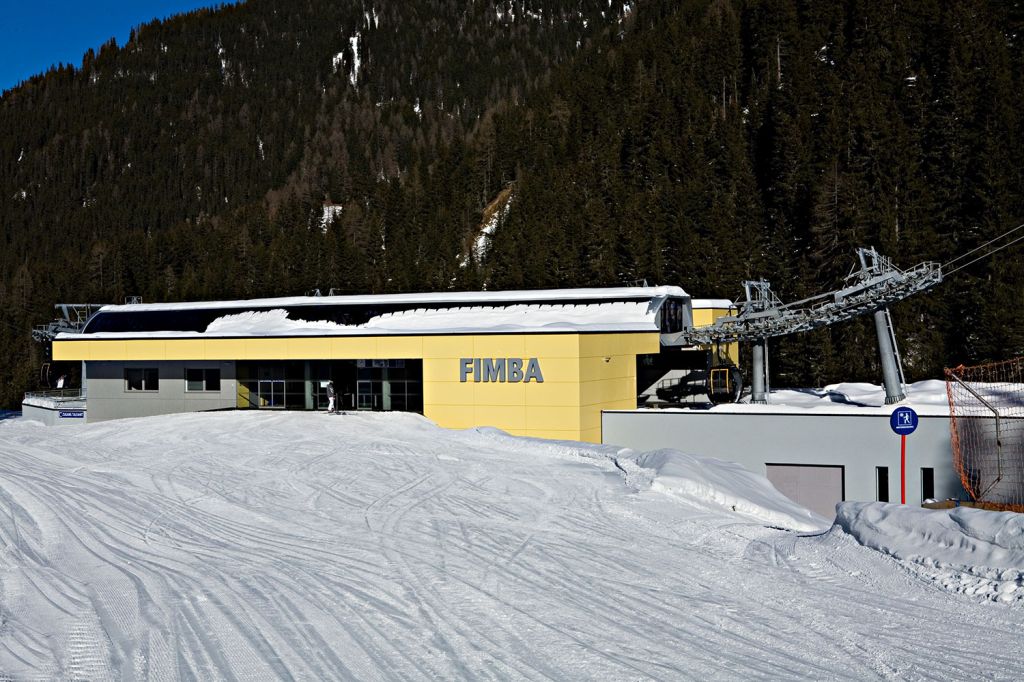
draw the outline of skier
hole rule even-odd
[[[337,413],[336,406],[336,392],[333,380],[329,380],[327,386],[327,395],[329,400],[328,413],[333,414]]]

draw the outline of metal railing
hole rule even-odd
[[[85,394],[83,390],[77,388],[73,389],[69,388],[67,389],[58,389],[42,391],[31,391],[24,394],[24,399],[37,398],[51,400],[56,402],[81,400],[85,398]]]

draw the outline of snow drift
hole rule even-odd
[[[670,449],[638,453],[630,449],[607,445],[594,445],[577,442],[515,437],[495,428],[481,427],[469,431],[501,443],[502,447],[519,450],[526,456],[535,456],[542,451],[546,456],[566,457],[590,463],[603,462],[613,466],[625,476],[627,485],[635,491],[651,490],[691,507],[733,518],[737,515],[760,525],[804,532],[824,531],[832,525],[828,521],[784,496],[763,476],[750,472],[738,463],[712,458],[703,458]]]
[[[621,460],[631,462],[638,470],[628,473],[648,480],[651,489],[687,503],[708,508],[732,511],[766,525],[800,531],[820,531],[829,527],[828,521],[784,496],[763,476],[753,473],[736,463],[712,458],[701,458],[674,450],[665,449],[633,455],[630,459]]]
[[[862,544],[895,557],[947,590],[1004,602],[1024,602],[1024,515],[1011,512],[995,512],[963,507],[946,510],[929,510],[876,502],[844,502],[837,506],[836,524]]]
[[[526,330],[561,331],[578,331],[590,329],[656,331],[655,312],[646,301],[612,301],[589,304],[552,304],[530,303],[510,305],[443,308],[421,308],[382,314],[371,318],[365,324],[345,325],[326,320],[310,321],[291,319],[287,310],[248,311],[221,316],[210,323],[205,331],[206,335],[278,335],[324,333],[333,335],[357,333],[454,332],[489,330],[518,331]]]

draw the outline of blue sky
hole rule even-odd
[[[121,46],[126,42],[132,28],[156,18],[162,18],[201,7],[220,5],[221,1],[175,0],[0,0],[0,91],[4,91],[35,74],[42,73],[52,65],[63,62],[79,66],[86,49],[98,47],[113,36]]]

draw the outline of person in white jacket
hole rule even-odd
[[[328,414],[333,414],[337,412],[336,407],[336,392],[333,380],[330,380],[327,385],[327,394],[329,402],[328,409]]]

